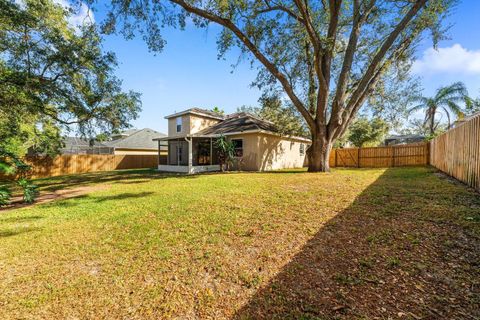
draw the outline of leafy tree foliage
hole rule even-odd
[[[220,115],[224,115],[225,113],[225,111],[224,110],[219,108],[220,107],[215,106],[211,111],[216,113]]]
[[[417,97],[421,95],[421,85],[419,79],[411,77],[409,73],[409,69],[401,68],[392,68],[389,72],[389,76],[382,78],[377,85],[377,87],[366,101],[365,113],[369,113],[375,118],[380,118],[386,121],[391,129],[399,131],[403,127],[408,116],[408,107],[415,103]]]
[[[141,106],[139,94],[134,92],[122,92],[121,81],[115,77],[116,58],[111,52],[103,53],[101,49],[102,42],[94,23],[87,23],[79,27],[70,26],[67,19],[73,13],[53,0],[26,0],[22,1],[0,1],[0,145],[6,149],[21,155],[27,146],[33,146],[40,151],[53,154],[60,145],[60,130],[75,126],[81,134],[93,136],[97,130],[107,132],[128,127],[129,121],[137,116]]]
[[[27,173],[31,168],[13,153],[8,151],[1,147],[0,148],[0,174],[5,175],[15,175],[15,180],[16,184],[20,187],[23,192],[23,198],[24,202],[28,203],[32,203],[35,199],[38,194],[37,187],[29,181],[26,177]],[[0,206],[8,205],[11,194],[11,190],[7,184],[2,184],[0,187]]]
[[[328,0],[311,2],[304,0],[246,0],[232,1],[214,0],[208,1],[192,0],[138,1],[116,0],[111,2],[110,14],[104,25],[104,32],[114,32],[119,28],[126,37],[133,37],[138,29],[153,51],[161,51],[165,44],[160,31],[165,26],[184,27],[189,19],[199,27],[206,27],[212,22],[224,27],[217,43],[220,58],[233,47],[239,48],[241,58],[250,59],[253,66],[259,66],[258,75],[254,84],[266,90],[282,89],[302,116],[310,132],[312,143],[307,152],[310,171],[327,171],[329,155],[333,142],[343,135],[359,110],[367,99],[376,89],[379,81],[387,81],[390,68],[408,66],[415,45],[428,29],[436,42],[443,33],[441,26],[443,18],[455,0]]]
[[[468,92],[464,84],[460,82],[457,82],[449,86],[439,88],[433,97],[418,97],[419,104],[409,109],[410,113],[420,110],[425,110],[425,117],[424,124],[428,127],[430,135],[434,135],[438,128],[440,121],[436,121],[436,117],[438,114],[442,114],[446,115],[448,125],[447,129],[451,129],[452,120],[451,112],[458,118],[462,118],[465,112],[463,108],[459,103],[465,103],[469,104]]]
[[[349,129],[348,141],[350,141],[355,147],[375,146],[379,145],[383,140],[385,136],[389,131],[389,127],[387,123],[383,120],[379,118],[374,118],[370,120],[364,117],[355,120],[352,124]]]
[[[253,107],[241,106],[237,111],[250,113],[258,117],[269,121],[275,124],[278,129],[280,134],[287,136],[299,136],[303,137],[308,136],[308,131],[301,117],[293,106],[284,103],[278,95],[264,95],[259,99],[260,107]]]
[[[220,166],[222,172],[226,170],[229,170],[229,167],[233,164],[235,157],[235,146],[232,141],[227,139],[224,135],[221,136],[215,140],[215,146],[217,147]]]
[[[480,97],[475,99],[470,97],[467,97],[466,99],[465,114],[467,116],[472,115],[476,113],[480,112]]]

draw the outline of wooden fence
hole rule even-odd
[[[149,168],[157,167],[159,160],[159,155],[62,155],[54,158],[46,157],[25,157],[26,162],[32,166],[30,176],[33,178],[38,178],[55,176],[69,174],[73,174],[100,171],[106,171],[124,169]]]
[[[477,116],[453,129],[448,131],[432,140],[430,144],[430,164],[435,167],[474,188],[480,191],[480,115]]]
[[[416,166],[427,165],[429,161],[429,147],[428,143],[423,143],[417,144],[395,146],[379,147],[357,148],[353,148],[333,149],[330,156],[330,167],[356,167],[360,168],[371,167],[389,167],[412,166]]]

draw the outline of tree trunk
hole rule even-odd
[[[332,149],[332,142],[321,136],[316,136],[318,137],[313,137],[312,141],[312,145],[308,148],[307,152],[308,162],[308,172],[329,172],[330,168],[329,163],[330,153]]]

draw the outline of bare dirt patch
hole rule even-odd
[[[101,184],[103,185],[90,185],[58,190],[52,192],[44,191],[40,191],[40,195],[36,199],[34,203],[28,204],[23,202],[22,196],[18,195],[13,197],[11,203],[8,205],[0,208],[0,211],[7,211],[15,209],[37,205],[63,199],[73,198],[90,193],[97,191],[109,189],[109,185]]]

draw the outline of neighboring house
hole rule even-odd
[[[413,134],[409,135],[393,135],[386,138],[384,142],[385,146],[398,145],[415,143],[419,143],[425,141],[426,137],[422,135],[418,135]]]
[[[220,170],[218,155],[218,151],[215,145],[215,140],[222,135],[234,143],[236,152],[236,169],[254,171],[261,171],[290,168],[300,168],[304,165],[307,146],[311,140],[301,137],[289,137],[281,136],[273,123],[258,118],[248,113],[241,112],[225,116],[210,111],[197,108],[193,108],[164,117],[168,120],[168,137],[159,137],[154,140],[168,142],[168,151],[167,164],[160,164],[158,168],[163,171],[193,173]]]
[[[60,154],[111,154],[113,150],[109,147],[97,141],[76,137],[65,137],[63,140],[64,147],[60,149]]]
[[[154,138],[162,137],[166,137],[166,135],[148,128],[142,129],[132,129],[111,136],[112,140],[103,142],[103,144],[113,149],[113,154],[120,155],[126,154],[147,155],[158,155],[160,151],[160,155],[167,155],[167,143],[165,142],[153,141]]]
[[[63,147],[59,149],[59,153],[62,154],[109,154],[113,153],[113,149],[97,141],[76,137],[64,137],[62,141]],[[43,154],[37,152],[34,147],[30,147],[27,152],[27,155],[32,156],[42,156]]]

